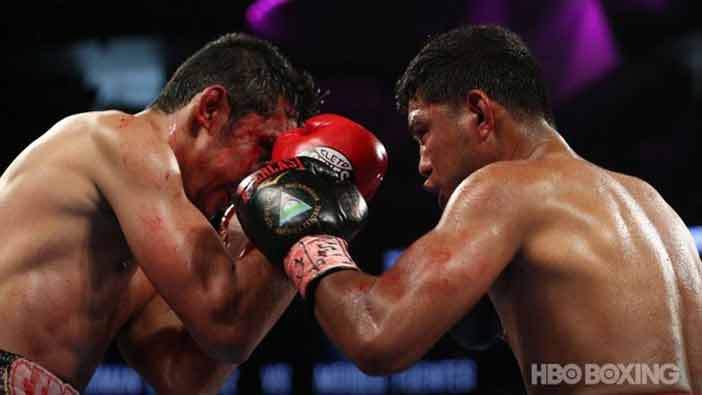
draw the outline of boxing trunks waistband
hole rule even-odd
[[[0,395],[78,395],[79,393],[69,384],[44,368],[40,365],[21,356],[6,351],[0,350]]]

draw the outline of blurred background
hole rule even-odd
[[[267,0],[202,3],[153,0],[139,4],[81,5],[77,2],[20,3],[0,16],[4,55],[2,79],[2,136],[0,165],[3,170],[25,146],[63,117],[76,112],[113,108],[135,113],[150,103],[176,67],[200,46],[226,32],[243,31],[272,41],[299,67],[309,70],[328,95],[321,110],[348,116],[375,132],[388,148],[390,163],[386,179],[372,203],[369,223],[351,246],[357,258],[369,272],[379,273],[391,266],[395,256],[435,224],[440,214],[433,196],[423,192],[417,170],[418,148],[407,135],[405,118],[395,111],[393,87],[406,65],[430,36],[464,24],[499,23],[522,35],[541,65],[552,97],[558,129],[580,155],[605,167],[637,176],[654,185],[687,223],[702,248],[702,186],[699,163],[702,113],[702,14],[697,0],[479,0],[381,3],[361,1]],[[523,394],[516,362],[504,341],[494,335],[499,327],[487,300],[460,324],[461,338],[446,335],[413,369],[390,377],[367,377],[352,366],[324,336],[306,305],[296,299],[247,363],[241,366],[222,389],[222,394],[436,394],[440,393]],[[87,389],[88,393],[137,394],[152,392],[112,348]],[[483,345],[466,348],[465,338]]]

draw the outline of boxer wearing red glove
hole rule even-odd
[[[237,214],[242,227],[253,243],[274,263],[281,263],[291,247],[303,236],[316,234],[335,235],[340,238],[331,244],[322,242],[307,246],[315,249],[315,254],[327,256],[327,261],[319,260],[316,265],[304,265],[304,260],[291,261],[286,270],[302,294],[306,295],[308,286],[324,274],[341,269],[356,269],[348,254],[339,255],[334,252],[345,251],[346,244],[360,229],[367,215],[366,198],[372,198],[387,169],[387,156],[384,146],[375,136],[362,126],[341,116],[330,114],[325,114],[308,119],[302,128],[286,131],[279,137],[273,149],[273,162],[249,176],[240,183],[237,193]]]

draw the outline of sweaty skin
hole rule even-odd
[[[42,365],[82,391],[112,341],[116,339],[126,359],[161,393],[214,393],[238,363],[244,361],[291,301],[295,293],[284,274],[254,250],[237,260],[244,236],[235,219],[229,225],[229,251],[204,216],[185,195],[191,191],[200,191],[192,199],[209,216],[227,203],[229,183],[249,173],[268,153],[256,136],[273,136],[292,125],[282,110],[266,120],[252,113],[239,120],[239,131],[227,147],[208,150],[211,161],[197,163],[195,157],[187,157],[178,140],[187,134],[175,133],[175,119],[152,109],[135,115],[114,111],[79,114],[62,120],[22,152],[0,178],[0,264],[0,349],[20,354]],[[224,363],[215,360],[200,350],[219,347]],[[190,144],[201,150],[213,141],[200,137]],[[186,163],[194,174],[184,177],[178,163]]]
[[[429,104],[416,99],[410,107],[410,126],[420,145],[420,172],[427,177],[426,187],[438,193],[445,208],[437,227],[413,243],[387,272],[377,277],[354,271],[341,271],[322,278],[314,298],[316,316],[331,339],[368,374],[386,374],[405,369],[423,356],[487,292],[494,303],[530,394],[604,394],[702,391],[702,270],[702,264],[692,238],[683,221],[653,188],[639,179],[600,168],[575,154],[555,130],[542,121],[529,126],[529,132],[504,109],[480,94],[477,107],[451,114],[445,105]],[[587,364],[675,364],[680,376],[675,384],[586,385],[584,381],[571,385],[532,386],[532,364]]]

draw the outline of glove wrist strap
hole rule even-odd
[[[305,236],[292,246],[284,261],[284,265],[286,273],[303,298],[305,298],[310,284],[324,275],[339,270],[359,270],[348,251],[348,244],[343,238],[327,235]]]

